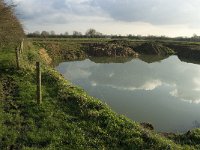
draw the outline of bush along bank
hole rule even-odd
[[[193,149],[190,146],[170,140],[158,134],[154,131],[143,128],[139,123],[132,121],[125,117],[117,114],[111,110],[108,106],[99,100],[87,95],[81,88],[74,86],[63,78],[59,73],[47,65],[46,59],[42,58],[47,55],[41,55],[38,48],[27,41],[26,40],[24,52],[21,54],[20,58],[21,63],[20,70],[15,69],[15,62],[11,61],[15,58],[15,53],[11,50],[7,53],[1,53],[6,59],[8,54],[10,58],[5,61],[10,61],[9,65],[4,65],[0,73],[0,92],[1,96],[0,111],[0,128],[0,149],[73,149],[156,149]],[[36,101],[36,91],[35,62],[40,60],[42,64],[42,104],[38,105]],[[2,59],[0,64],[4,64]]]

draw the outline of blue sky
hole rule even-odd
[[[17,4],[17,12],[24,25],[26,32],[32,32],[38,30],[40,31],[45,30],[49,31],[53,30],[59,33],[68,31],[70,33],[75,30],[85,33],[88,28],[94,28],[100,32],[107,34],[119,34],[123,35],[130,34],[152,35],[181,36],[191,36],[195,33],[200,36],[200,0],[13,0],[13,2]]]

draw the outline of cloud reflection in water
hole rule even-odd
[[[128,91],[133,91],[137,90],[150,91],[167,86],[171,88],[171,92],[168,94],[181,100],[186,101],[190,103],[200,103],[200,93],[199,95],[200,87],[200,66],[198,65],[181,62],[175,55],[169,58],[162,61],[149,64],[142,61],[138,59],[133,59],[132,61],[125,63],[118,64],[113,63],[101,64],[99,63],[97,64],[88,60],[73,62],[69,62],[60,64],[57,68],[62,74],[72,81],[83,80],[92,87],[103,86],[112,88],[117,90]]]

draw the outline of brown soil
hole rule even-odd
[[[103,57],[107,56],[110,57],[137,57],[139,54],[135,52],[132,48],[128,47],[115,43],[94,43],[89,45],[89,49],[87,51],[88,55],[98,57]]]
[[[52,63],[52,59],[51,58],[48,54],[44,48],[43,48],[39,50],[39,53],[41,57],[44,61],[45,63],[49,65],[50,64]]]

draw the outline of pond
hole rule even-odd
[[[72,83],[81,87],[90,95],[100,99],[109,105],[112,109],[118,113],[126,116],[135,121],[152,123],[156,131],[169,132],[185,132],[196,127],[200,127],[200,65],[196,64],[183,62],[176,56],[171,56],[166,58],[155,56],[141,56],[143,57],[133,59],[129,58],[92,58],[91,60],[87,59],[82,61],[64,62],[59,64],[56,68],[64,77],[72,82]]]

